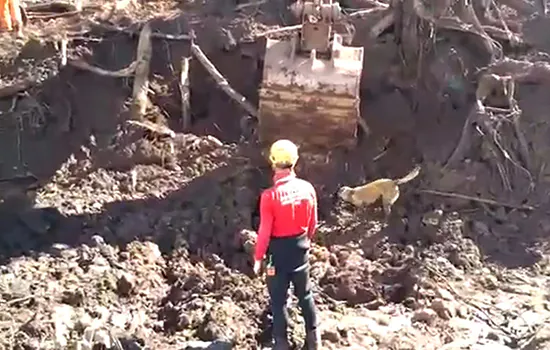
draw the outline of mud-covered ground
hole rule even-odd
[[[269,1],[236,11],[234,2],[212,1],[201,3],[147,2],[111,13],[108,7],[89,13],[46,20],[30,19],[26,38],[14,39],[2,33],[2,85],[40,76],[25,92],[2,98],[0,184],[5,202],[1,204],[0,344],[7,349],[88,349],[103,343],[105,348],[150,349],[221,348],[254,349],[265,346],[270,334],[270,319],[263,279],[251,275],[251,254],[258,221],[258,195],[270,182],[268,167],[252,140],[244,140],[239,121],[245,115],[215,84],[198,62],[191,60],[192,129],[181,132],[178,57],[190,54],[187,41],[158,38],[153,40],[150,97],[157,109],[152,119],[178,131],[173,140],[159,140],[126,122],[133,79],[104,77],[69,66],[60,68],[54,43],[63,32],[69,37],[69,55],[113,71],[129,65],[134,59],[139,20],[153,18],[153,32],[178,35],[194,29],[200,46],[236,90],[256,104],[263,42],[249,39],[273,25],[293,24],[283,2]],[[472,84],[463,80],[463,90],[439,94],[398,84],[395,69],[400,63],[394,42],[388,37],[365,45],[365,72],[362,84],[362,114],[374,132],[353,151],[302,157],[298,173],[313,182],[320,196],[320,225],[313,250],[312,269],[324,349],[545,349],[550,348],[550,224],[548,196],[548,86],[521,84],[516,95],[523,113],[521,122],[535,163],[534,188],[529,188],[525,173],[509,165],[513,189],[504,191],[497,168],[483,147],[472,148],[466,159],[450,169],[441,167],[455,147],[473,102]],[[416,163],[422,164],[422,176],[404,187],[390,222],[382,222],[377,211],[357,211],[337,201],[334,194],[342,184],[355,185],[374,178],[403,176]],[[495,199],[499,202],[531,205],[535,209],[520,209],[422,193],[426,189]],[[292,339],[297,346],[304,340],[298,311],[294,307]],[[443,54],[433,67],[432,78],[452,76]],[[372,23],[357,19],[355,43],[364,45],[362,30]],[[29,172],[41,180],[37,190],[27,190],[27,201],[20,193],[30,185]],[[475,56],[465,63],[475,65]]]

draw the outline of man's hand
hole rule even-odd
[[[254,261],[253,270],[254,274],[257,275],[259,274],[261,267],[261,262],[260,260],[256,260]]]

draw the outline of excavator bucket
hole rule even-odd
[[[308,54],[302,54],[295,48],[299,45],[297,36],[286,40],[267,39],[262,82],[259,97],[258,137],[263,146],[281,138],[289,139],[300,145],[301,149],[330,149],[336,147],[352,148],[356,145],[360,98],[359,90],[363,64],[363,48],[344,46],[341,34],[334,34],[329,46],[329,54],[317,54],[315,49],[310,48]]]

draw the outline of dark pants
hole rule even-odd
[[[275,276],[267,276],[267,284],[271,302],[271,308],[273,320],[273,338],[287,338],[288,317],[286,307],[289,286],[292,282],[295,296],[298,298],[298,304],[301,309],[302,315],[304,317],[306,332],[315,330],[317,323],[317,317],[310,280],[309,271],[309,266],[294,272],[282,272],[276,271]]]

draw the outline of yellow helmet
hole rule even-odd
[[[269,159],[272,165],[287,165],[294,166],[299,158],[298,153],[298,147],[294,143],[289,140],[282,139],[273,143],[270,149]]]

